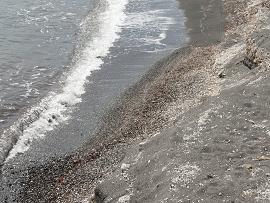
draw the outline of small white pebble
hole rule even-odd
[[[125,195],[119,198],[117,203],[128,203],[130,200],[130,196],[129,195]]]
[[[128,170],[130,166],[130,164],[125,164],[124,162],[121,166],[121,170],[124,171]]]

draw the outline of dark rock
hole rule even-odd
[[[248,170],[252,170],[253,168],[254,167],[250,164],[244,164],[243,167],[244,168]]]
[[[95,188],[94,191],[94,202],[97,203],[103,203],[106,198],[106,197],[99,188]]]
[[[244,65],[250,69],[251,70],[257,67],[258,65],[258,63],[255,63],[254,60],[247,57],[244,57],[246,58],[242,61]]]
[[[225,78],[226,74],[222,72],[217,76],[220,78]]]

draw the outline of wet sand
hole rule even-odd
[[[267,51],[267,40],[257,42],[268,37],[268,32],[259,33],[249,36],[249,32],[267,25],[267,21],[261,18],[269,15],[269,1],[253,5],[247,4],[253,1],[225,1],[224,12],[226,16],[225,28],[226,32],[224,36],[221,29],[201,29],[213,21],[224,22],[223,16],[210,16],[220,8],[216,1],[202,1],[208,7],[204,23],[199,29],[189,21],[191,30],[194,34],[189,46],[178,50],[166,58],[158,62],[139,82],[124,93],[117,103],[104,117],[102,126],[93,139],[75,154],[53,161],[45,166],[35,166],[27,171],[18,172],[14,169],[17,176],[24,177],[22,187],[18,188],[16,200],[20,202],[86,202],[197,202],[249,202],[269,200],[269,141],[268,129],[270,125],[268,118],[268,106],[269,78],[265,71],[268,64]],[[203,8],[194,0],[188,5],[181,4],[185,11]],[[208,40],[197,33],[207,36],[213,36],[214,40]],[[213,25],[220,26],[219,22]]]

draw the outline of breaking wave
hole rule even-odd
[[[63,83],[62,89],[58,92],[52,92],[40,102],[38,106],[32,108],[19,121],[1,135],[0,140],[0,164],[13,158],[18,154],[23,153],[28,150],[33,140],[44,138],[46,132],[53,130],[59,124],[69,119],[72,108],[81,101],[81,97],[85,92],[84,86],[87,81],[87,77],[91,74],[92,71],[100,69],[103,62],[102,58],[108,55],[110,49],[115,41],[119,38],[119,34],[125,21],[126,15],[124,11],[127,4],[128,4],[128,0],[104,0],[105,8],[99,14],[97,18],[98,24],[98,31],[92,36],[90,40],[85,43],[79,53],[77,58]],[[90,15],[81,24],[81,31],[84,31],[88,26]]]

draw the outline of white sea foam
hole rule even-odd
[[[139,40],[145,44],[149,45],[153,44],[160,45],[164,45],[165,47],[165,44],[161,42],[165,39],[166,39],[167,36],[165,31],[163,31],[163,32],[159,34],[160,35],[156,37],[152,37],[142,38]]]
[[[105,11],[99,15],[99,20],[100,22],[99,35],[93,38],[82,52],[81,56],[70,72],[60,93],[56,93],[52,92],[49,96],[43,99],[38,108],[46,109],[41,112],[38,119],[32,123],[25,129],[23,131],[16,144],[9,153],[6,161],[10,160],[18,154],[23,153],[28,150],[32,141],[36,139],[40,139],[44,137],[46,132],[52,130],[60,123],[69,119],[69,113],[73,106],[81,101],[81,95],[85,93],[85,89],[84,86],[91,72],[100,68],[103,63],[101,57],[105,57],[109,52],[110,47],[112,47],[114,42],[119,38],[118,32],[119,33],[126,17],[124,10],[129,0],[107,0],[107,7]],[[0,147],[3,147],[5,143],[9,143],[2,139],[0,141]],[[30,111],[34,112],[35,108]]]
[[[32,82],[24,82],[26,83],[22,85],[26,90],[25,94],[21,95],[23,97],[28,98],[33,90],[31,86],[32,86]]]
[[[153,45],[166,46],[162,41],[167,37],[166,33],[170,26],[171,25],[175,24],[175,22],[173,18],[167,16],[166,13],[169,11],[165,9],[161,10],[149,10],[144,8],[143,7],[141,12],[128,13],[127,16],[127,20],[125,24],[126,29],[136,30],[138,31],[134,31],[134,33],[138,33],[140,31],[137,30],[141,30],[147,31],[141,36],[133,36],[132,38],[134,42],[134,43],[138,43],[142,46],[149,45]],[[145,51],[149,53],[149,50]]]
[[[152,26],[152,24],[156,24],[161,30],[165,29],[166,30],[168,29],[168,25],[173,24],[175,23],[173,19],[169,17],[166,16],[166,12],[168,12],[168,11],[164,9],[165,10],[151,10],[139,12],[131,13],[128,14],[128,19],[125,24],[126,27],[129,28],[143,28],[148,25]]]

